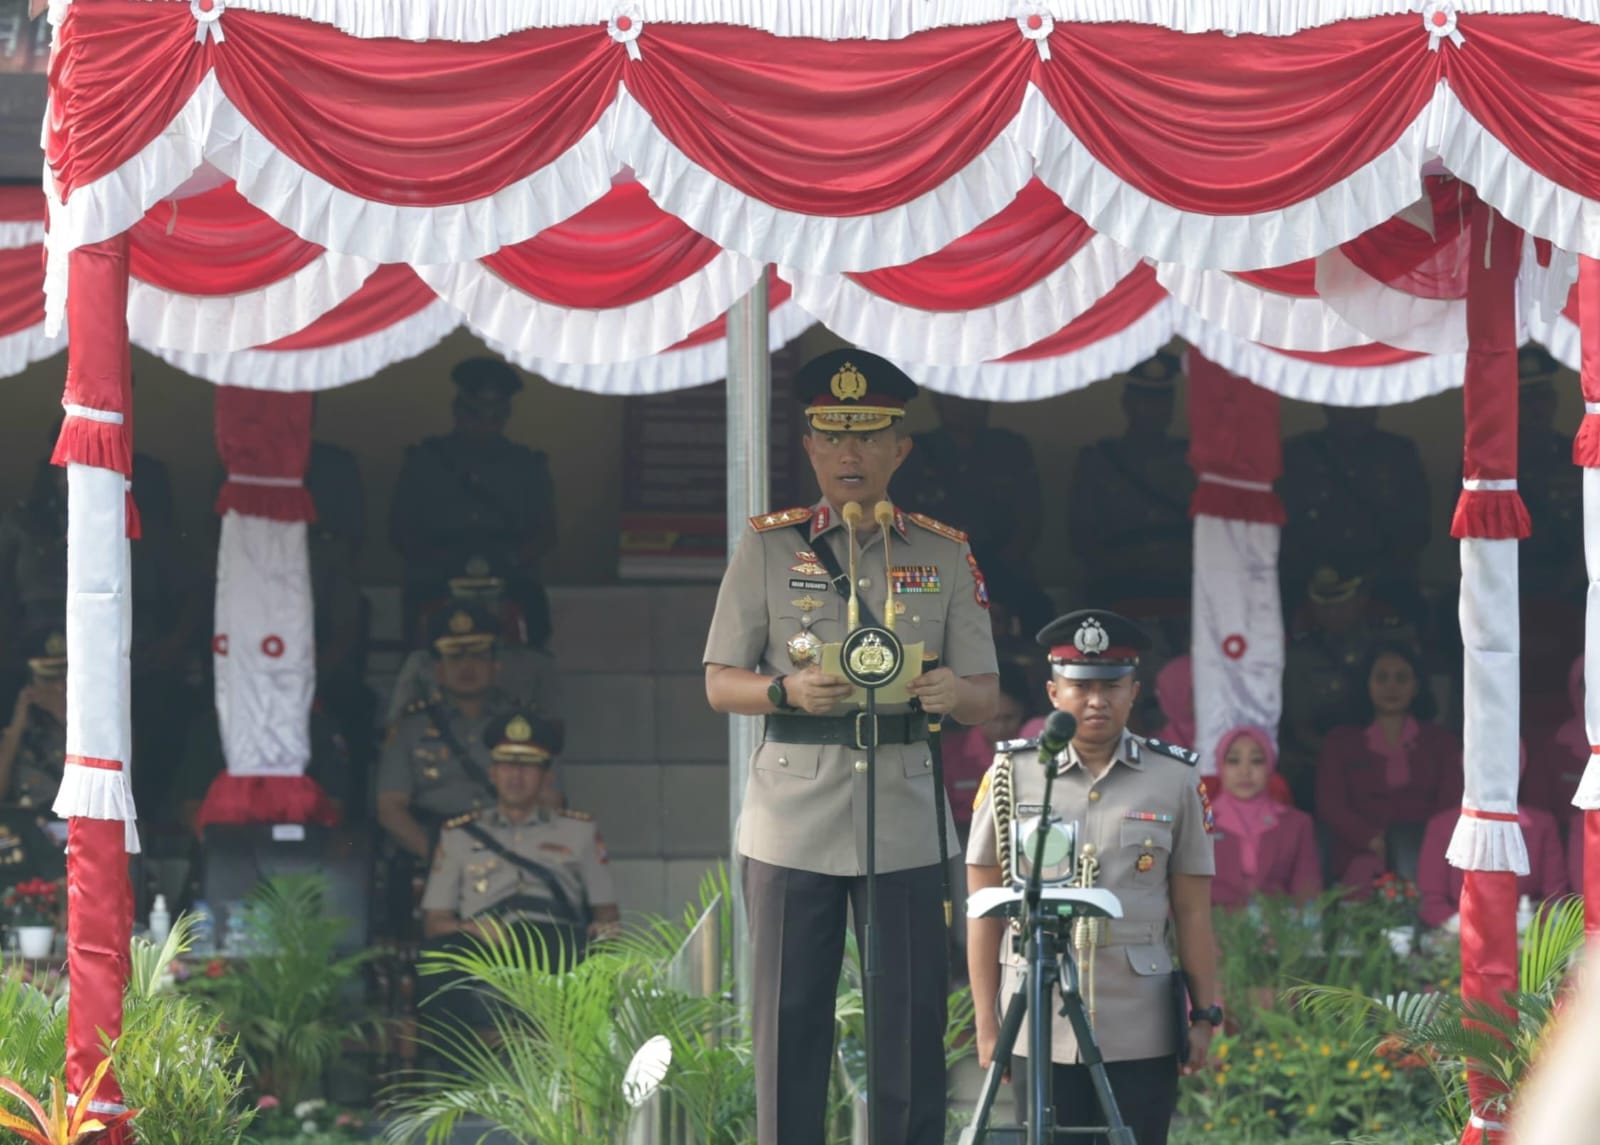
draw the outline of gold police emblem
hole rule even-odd
[[[517,743],[527,743],[532,737],[532,728],[528,721],[523,717],[519,715],[512,718],[508,723],[504,732],[508,740]]]
[[[790,659],[794,666],[804,668],[816,662],[822,645],[822,640],[811,631],[807,630],[798,633],[788,640],[786,646]]]
[[[457,636],[471,634],[473,627],[473,621],[471,615],[465,611],[457,611],[451,617],[448,625],[450,633]]]
[[[49,657],[60,657],[66,655],[67,649],[65,637],[60,633],[53,633],[46,639],[45,654]]]
[[[862,372],[851,363],[846,361],[832,377],[830,387],[832,394],[841,401],[858,401],[866,395],[868,388],[867,380]]]
[[[473,556],[466,562],[465,571],[467,576],[473,578],[484,578],[490,576],[490,566],[487,560],[480,556]]]

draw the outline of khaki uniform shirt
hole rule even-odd
[[[1113,891],[1122,903],[1123,919],[1103,921],[1104,935],[1095,955],[1095,1035],[1106,1060],[1135,1060],[1173,1054],[1177,1048],[1177,1011],[1170,977],[1175,965],[1165,937],[1170,913],[1169,875],[1214,875],[1210,808],[1201,795],[1195,767],[1147,746],[1141,738],[1126,732],[1113,762],[1097,780],[1081,764],[1074,749],[1067,749],[1051,795],[1055,816],[1080,825],[1079,845],[1094,843],[1101,867],[1095,885]],[[1011,752],[1014,800],[1023,818],[1038,813],[1046,779],[1037,749],[1030,746]],[[992,765],[980,788],[967,851],[969,866],[998,866],[993,806],[989,794]],[[1001,1012],[1021,985],[1025,959],[1013,950],[1009,935],[1002,946]],[[1078,1062],[1077,1042],[1066,1019],[1056,1016],[1052,1025],[1053,1061]],[[1017,1045],[1026,1045],[1026,1023]]]
[[[520,645],[501,645],[495,654],[499,668],[496,678],[496,688],[510,696],[521,705],[558,718],[563,713],[559,674],[554,658],[546,652]],[[435,690],[435,663],[429,650],[419,649],[411,652],[404,661],[396,680],[385,723],[394,723],[404,714],[407,706],[429,697]]]
[[[380,794],[398,791],[409,793],[412,809],[443,819],[494,806],[497,797],[486,781],[491,761],[482,737],[487,726],[497,717],[515,709],[511,698],[495,691],[485,705],[483,716],[469,720],[446,701],[435,697],[457,744],[476,765],[483,781],[473,775],[441,735],[428,711],[429,701],[415,701],[392,726],[380,760],[377,789]]]
[[[464,921],[490,912],[507,921],[513,918],[537,922],[575,922],[569,918],[557,918],[555,909],[546,913],[524,906],[500,913],[496,908],[509,900],[550,900],[550,883],[500,856],[457,824],[442,831],[422,901],[423,910],[448,910]],[[513,824],[496,807],[477,816],[475,823],[509,851],[538,864],[559,887],[574,907],[614,904],[617,899],[605,848],[596,824],[585,813],[537,810],[524,822]]]
[[[757,518],[737,546],[721,585],[703,661],[775,675],[798,672],[786,646],[792,638],[809,630],[824,643],[837,643],[846,635],[847,607],[815,559],[813,546],[830,545],[842,570],[849,570],[847,530],[824,501],[811,510],[791,510]],[[765,863],[840,877],[865,874],[867,753],[855,747],[762,742],[754,756],[736,840],[738,853]],[[906,644],[921,642],[960,678],[998,672],[983,580],[962,533],[926,519],[900,513],[890,542],[889,563],[894,569],[896,632]],[[888,872],[938,863],[935,813],[946,815],[949,838],[956,838],[943,793],[935,791],[928,744],[881,744],[877,749],[877,869]],[[888,572],[881,529],[860,548],[856,571],[860,600],[882,621]],[[907,711],[906,705],[880,705],[880,715]],[[792,526],[796,520],[806,522],[805,535]]]

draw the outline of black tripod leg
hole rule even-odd
[[[1002,1018],[992,1061],[981,1089],[973,1120],[963,1132],[958,1145],[981,1145],[988,1133],[991,1114],[1006,1073],[1010,1066],[1016,1039],[1026,1012],[1026,1000],[1024,992],[1018,991],[1011,999]]]
[[[1068,953],[1062,956],[1059,972],[1063,985],[1061,1014],[1067,1018],[1074,1032],[1082,1065],[1086,1066],[1108,1128],[1107,1145],[1138,1145],[1133,1132],[1124,1122],[1107,1074],[1103,1056],[1092,1033],[1079,989],[1077,970]]]

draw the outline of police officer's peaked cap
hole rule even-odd
[[[488,357],[476,357],[463,360],[452,367],[450,379],[463,395],[474,398],[487,397],[507,398],[520,392],[524,387],[522,379],[512,367],[500,359]]]
[[[546,764],[560,752],[564,745],[564,730],[560,724],[531,711],[521,710],[494,721],[484,730],[483,741],[494,762],[530,765]]]
[[[1309,582],[1307,591],[1310,601],[1319,604],[1339,604],[1353,599],[1364,584],[1364,578],[1358,573],[1343,573],[1335,567],[1325,565],[1315,570]]]
[[[1055,675],[1069,679],[1113,679],[1132,674],[1138,667],[1140,655],[1151,648],[1152,640],[1142,627],[1133,621],[1109,610],[1085,609],[1066,614],[1045,626],[1036,636],[1037,642],[1047,650]]]
[[[1171,392],[1182,373],[1182,361],[1177,355],[1162,350],[1126,372],[1126,384],[1141,389],[1158,392]]]
[[[26,643],[28,667],[33,674],[42,679],[58,679],[65,675],[67,670],[67,648],[65,636],[59,629],[47,629],[34,634]]]
[[[1543,347],[1530,343],[1522,346],[1519,350],[1517,359],[1519,384],[1526,385],[1550,380],[1560,366],[1557,362]]]
[[[486,610],[471,604],[453,602],[443,606],[430,615],[428,629],[430,643],[435,653],[441,655],[484,650],[492,648],[500,631],[497,618]]]
[[[857,349],[839,349],[817,356],[801,367],[794,380],[794,396],[806,406],[806,417],[813,428],[827,432],[870,432],[887,428],[904,415],[906,405],[918,392],[918,386],[902,369],[878,355]]]

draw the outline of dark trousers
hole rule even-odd
[[[1174,1055],[1106,1063],[1108,1079],[1124,1122],[1133,1130],[1138,1145],[1167,1145],[1170,1124],[1178,1099],[1178,1069]],[[1056,1063],[1052,1067],[1052,1092],[1057,1127],[1098,1127],[1107,1124],[1086,1066]],[[1028,1059],[1014,1056],[1011,1067],[1018,1123],[1026,1123],[1029,1105],[1027,1079]],[[1071,1140],[1088,1145],[1105,1145],[1105,1136],[1073,1136]]]
[[[847,908],[853,913],[860,950],[865,954],[866,878],[823,875],[744,859],[742,875],[752,944],[752,1026],[756,1066],[758,1145],[822,1145],[835,1038],[835,998],[842,964]],[[946,1084],[943,1046],[948,968],[939,867],[935,865],[877,876],[878,933],[881,958],[875,1030],[880,1078],[877,1098],[882,1133],[874,1145],[941,1145],[945,1137]]]

